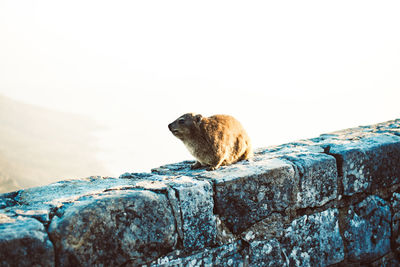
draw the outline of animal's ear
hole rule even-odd
[[[203,118],[201,114],[198,114],[194,116],[194,120],[196,124],[200,124],[200,123],[202,119]]]

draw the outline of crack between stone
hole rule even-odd
[[[252,225],[248,227],[236,235],[232,233],[234,236],[240,239],[241,239],[240,235],[244,232],[249,230],[250,228],[266,219],[274,214],[279,214],[283,217],[282,218],[286,217],[286,215],[285,211],[274,211],[269,214],[269,215],[264,217],[260,219],[255,221]]]
[[[239,246],[238,252],[242,255],[242,259],[243,259],[244,266],[248,266],[249,257],[250,251],[250,243],[247,241],[241,238],[237,242]]]
[[[211,182],[211,186],[213,191],[213,196],[212,194],[213,200],[213,214],[216,215],[220,216],[220,214],[218,214],[216,205],[217,201],[216,196],[216,184],[214,180],[212,180],[208,182]]]
[[[345,219],[348,213],[349,207],[338,208],[338,219],[339,233],[342,239],[343,245],[344,258],[343,262],[347,262],[348,258],[348,243],[344,236],[345,228]]]
[[[391,251],[371,261],[373,262],[370,263],[375,263],[379,261],[387,256],[389,256],[394,253],[392,249]]]
[[[296,194],[299,194],[297,193],[302,192],[302,183],[304,176],[304,170],[302,166],[298,164],[294,161],[290,160],[290,158],[284,157],[284,158],[288,163],[292,165],[293,169],[294,169],[296,174],[298,174],[299,178],[297,187]]]
[[[56,248],[55,243],[50,234],[48,230],[48,229],[50,225],[52,220],[50,218],[49,223],[48,225],[47,225],[38,219],[34,217],[26,216],[22,216],[25,217],[26,217],[34,219],[38,221],[44,226],[46,234],[47,234],[49,240],[52,244],[54,252],[54,266],[57,267],[59,266],[58,261],[58,254]]]
[[[59,256],[57,252],[57,248],[56,247],[55,242],[51,236],[48,231],[48,227],[46,230],[46,232],[50,241],[53,245],[54,253],[54,266],[56,267],[60,266],[59,261]]]
[[[183,221],[181,205],[180,206],[179,192],[174,188],[170,186],[166,185],[166,189],[159,189],[139,187],[132,187],[120,189],[121,188],[108,190],[108,191],[121,190],[146,190],[151,191],[155,193],[160,193],[165,195],[172,212],[174,218],[174,222],[178,236],[178,241],[177,239],[176,247],[171,250],[161,254],[156,258],[150,261],[146,261],[145,265],[149,266],[153,262],[157,262],[158,259],[165,257],[170,253],[175,251],[178,249],[183,248],[183,241],[184,237],[183,228]],[[134,259],[130,259],[120,265],[121,266],[131,266],[127,264],[130,264]],[[179,211],[174,208],[174,198],[176,198],[176,204]]]
[[[343,160],[342,156],[338,154],[330,153],[331,146],[330,148],[329,144],[328,146],[323,147],[324,151],[323,153],[331,156],[334,157],[336,163],[337,173],[337,197],[341,196],[344,192],[343,177]]]
[[[176,244],[178,248],[183,248],[183,242],[184,236],[183,227],[184,223],[183,219],[178,190],[170,186],[166,185],[167,190],[163,189],[159,189],[139,187],[131,187],[120,189],[122,188],[114,189],[106,189],[104,192],[123,190],[146,190],[151,191],[155,193],[160,193],[165,195],[167,199],[173,215],[177,233],[179,238]],[[175,201],[174,198],[178,199],[176,204],[179,211],[178,211],[173,207],[175,206],[173,202]],[[167,252],[165,255],[161,255],[157,258],[163,257],[168,253]],[[171,194],[173,193],[174,195]]]
[[[389,204],[389,208],[391,213],[391,218],[390,225],[391,227],[390,246],[392,252],[396,251],[396,237],[394,235],[393,231],[394,221],[395,223],[394,217],[395,213],[396,213],[393,206],[393,204],[390,200]]]
[[[178,235],[180,239],[180,242],[178,239],[178,247],[183,247],[184,234],[183,227],[184,223],[181,205],[180,202],[180,198],[178,190],[177,190],[174,188],[167,186],[168,189],[173,191],[177,200],[177,203],[179,211],[175,211],[175,208],[173,207],[173,203],[170,202],[174,200],[172,200],[169,192],[167,192],[167,198],[172,210],[175,220],[176,227]]]
[[[338,200],[336,199],[331,199],[331,200],[325,203],[324,205],[320,206],[311,207],[301,208],[296,209],[296,217],[292,220],[297,219],[305,215],[309,216],[310,215],[317,213],[319,213],[332,208],[337,208]]]

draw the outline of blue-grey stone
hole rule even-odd
[[[399,254],[400,256],[400,194],[398,193],[393,193],[393,195],[391,199],[391,207],[393,212],[392,217],[392,225],[391,223],[393,243],[394,249],[398,256]]]
[[[95,265],[112,266],[121,265],[127,263],[134,265],[146,263],[173,249],[177,242],[177,236],[174,217],[167,198],[164,194],[138,189],[131,190],[113,190],[76,200],[53,218],[49,228],[49,233],[54,243],[57,255],[57,265],[64,266],[91,266]]]
[[[339,171],[342,178],[343,190],[343,194],[350,196],[355,193],[364,192],[370,192],[375,189],[388,187],[392,185],[400,183],[400,136],[385,134],[380,134],[363,138],[350,142],[347,139],[342,142],[335,142],[330,145],[329,153],[333,155],[338,159]]]
[[[0,266],[54,266],[55,262],[54,248],[49,238],[44,225],[37,220],[32,218],[19,216],[8,216],[4,213],[0,213]]]
[[[334,157],[323,153],[291,153],[283,156],[283,158],[291,162],[294,166],[297,175],[299,176],[297,180],[299,180],[296,207],[301,208],[322,206],[332,200],[336,199],[337,195],[337,172],[336,161]]]
[[[197,170],[191,171],[189,162],[184,162],[176,164],[165,165],[153,170],[154,173],[165,175],[182,175],[192,177],[199,179],[205,179],[213,183],[214,191],[214,200],[215,210],[227,227],[234,233],[239,233],[246,229],[255,223],[267,217],[274,211],[283,211],[296,204],[298,181],[293,166],[285,160],[261,156],[255,158],[254,161],[242,161],[229,166],[224,166],[215,171]]]
[[[362,261],[367,262],[378,258],[384,255],[390,251],[391,225],[391,211],[388,203],[382,199],[376,196],[369,196],[359,203],[350,207],[345,217],[345,221],[343,227],[344,231],[343,235],[347,245],[348,253],[348,259],[351,261]]]
[[[285,258],[282,256],[283,254],[280,243],[276,239],[272,239],[267,241],[254,241],[250,243],[249,254],[249,266],[271,267],[278,266],[288,266]]]
[[[340,234],[338,220],[338,216],[339,214],[337,209],[329,209],[322,212],[310,215],[306,215],[294,220],[291,224],[285,231],[284,236],[281,241],[284,253],[286,256],[290,266],[325,266],[341,262],[344,258],[344,248],[343,241]]]
[[[238,165],[223,169],[213,174],[209,173],[205,174],[214,182],[215,204],[217,213],[228,227],[234,233],[239,233],[253,225],[255,223],[267,217],[274,211],[283,211],[296,203],[297,183],[296,178],[292,165],[280,159],[266,159],[254,162],[250,165]]]
[[[165,184],[171,187],[175,192],[179,206],[181,218],[177,218],[182,221],[182,238],[184,248],[195,250],[209,246],[212,246],[216,242],[217,228],[216,218],[213,212],[214,206],[212,185],[207,181],[198,180],[188,177],[179,177],[174,179],[165,180]]]
[[[240,241],[228,244],[213,248],[206,248],[199,252],[194,253],[190,255],[181,256],[181,251],[176,251],[168,255],[159,258],[151,263],[150,266],[177,267],[210,267],[214,266],[233,267],[241,267],[248,266],[248,256],[244,255],[242,246]]]

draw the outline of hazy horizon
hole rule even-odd
[[[103,170],[92,175],[117,176],[123,173],[147,171],[162,164],[193,159],[181,142],[169,133],[166,125],[184,113],[195,112],[207,116],[220,113],[233,115],[244,125],[256,147],[275,145],[304,138],[310,138],[332,131],[391,120],[400,117],[399,101],[400,97],[400,36],[398,32],[400,3],[396,1],[336,1],[331,3],[318,1],[243,2],[235,1],[204,1],[197,3],[182,1],[133,2],[129,1],[70,1],[66,2],[38,1],[0,1],[0,93],[5,101],[38,112],[33,113],[1,109],[0,134],[3,141],[0,152],[0,173],[18,166],[19,171],[39,168],[42,178],[17,176],[29,186],[71,177],[64,167],[87,161]],[[33,154],[49,157],[48,165],[34,164],[25,157],[32,152],[34,148]],[[89,168],[75,168],[73,176],[77,178],[87,176]],[[48,141],[45,154],[40,146],[42,138]],[[31,122],[36,122],[43,130],[35,133]],[[64,126],[69,130],[67,135],[61,135]],[[56,157],[57,152],[64,155],[64,161]],[[45,131],[50,126],[56,134]],[[78,133],[73,131],[73,127],[83,129]],[[58,116],[65,125],[56,123]],[[42,166],[49,166],[47,173]]]
[[[58,112],[33,105],[26,104],[0,95],[0,119],[1,123],[0,130],[0,192],[47,184],[58,180],[110,174],[96,157],[99,147],[93,133],[102,128],[93,121],[82,116],[62,112]]]

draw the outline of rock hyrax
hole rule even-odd
[[[193,156],[197,159],[197,162],[191,166],[192,170],[202,167],[208,167],[208,170],[214,170],[218,168],[222,165],[227,165],[250,158],[253,154],[250,140],[246,132],[238,120],[228,115],[216,115],[209,117],[204,117],[199,114],[188,113],[183,115],[167,126],[173,135],[180,139],[185,145]]]

